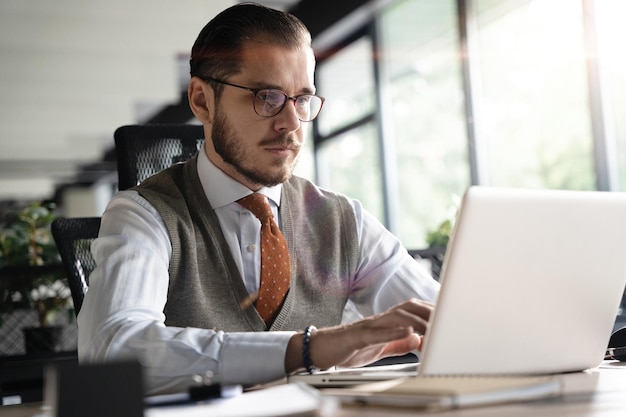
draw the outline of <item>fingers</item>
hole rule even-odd
[[[430,302],[415,299],[411,299],[407,301],[392,308],[392,309],[398,309],[405,310],[426,320],[429,320],[430,317],[434,308],[434,304]]]
[[[312,361],[317,367],[324,368],[340,364],[352,366],[369,363],[377,359],[388,343],[397,340],[407,338],[414,334],[412,327],[403,327],[393,326],[380,327],[372,320],[365,319],[361,321],[347,325],[330,328],[320,329],[310,337],[310,353]],[[359,358],[354,361],[354,357]]]
[[[433,307],[432,303],[425,302],[413,299],[396,306],[383,313],[363,319],[346,326],[342,326],[334,329],[340,332],[346,331],[348,333],[346,343],[353,349],[360,349],[370,345],[385,344],[395,340],[404,338],[415,332],[423,335],[426,331]]]
[[[383,327],[374,326],[366,329],[357,329],[358,335],[360,335],[360,342],[358,348],[374,345],[385,344],[400,339],[406,338],[415,333],[414,332],[412,326],[405,326]]]
[[[346,325],[320,329],[310,337],[310,356],[314,365],[323,369],[335,365],[340,365],[356,366],[372,362],[386,356],[396,356],[420,349],[425,331],[433,309],[432,303],[411,299],[380,314]],[[289,370],[301,366],[298,351],[302,347],[301,336],[290,340],[289,354],[286,358],[286,369]]]
[[[408,336],[404,338],[392,341],[385,346],[382,352],[381,357],[395,356],[403,355],[416,350],[420,350],[422,342],[422,336],[413,333]]]
[[[415,299],[411,299],[392,308],[382,315],[390,314],[393,320],[397,320],[396,325],[412,326],[416,332],[423,334],[426,332],[427,326],[434,307],[432,303]]]
[[[414,333],[410,333],[407,337],[391,341],[391,342],[381,345],[372,345],[357,351],[338,365],[350,367],[357,366],[362,366],[386,357],[403,355],[416,350],[420,350],[422,337]]]

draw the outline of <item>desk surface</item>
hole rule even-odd
[[[444,417],[537,417],[544,416],[557,417],[561,416],[576,417],[622,416],[626,415],[626,363],[606,362],[599,368],[588,372],[562,375],[564,386],[564,395],[553,399],[529,402],[484,407],[470,408],[440,412],[425,413],[410,409],[373,407],[369,406],[345,406],[337,410],[332,416],[337,417],[412,416],[416,415]],[[22,405],[0,407],[0,414],[4,417],[32,417],[42,414],[41,404],[24,404]]]

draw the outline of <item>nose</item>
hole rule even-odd
[[[277,131],[294,131],[301,127],[301,122],[298,116],[296,109],[296,104],[295,100],[291,98],[287,98],[287,102],[285,104],[283,108],[274,118],[275,119],[274,126]]]

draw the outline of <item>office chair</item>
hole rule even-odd
[[[188,160],[200,150],[204,141],[204,133],[202,125],[180,124],[156,124],[152,125],[129,125],[118,128],[114,134],[118,175],[118,190],[124,190],[137,185],[148,177],[174,164]]]
[[[431,248],[416,250],[409,250],[409,254],[417,260],[422,260],[426,262],[430,268],[430,271],[433,277],[438,281],[440,276],[444,260],[445,252],[445,248],[437,247],[429,247]]]
[[[76,316],[78,314],[82,306],[84,296],[87,291],[89,283],[89,276],[96,266],[90,250],[92,241],[97,237],[99,231],[101,218],[99,217],[82,217],[78,218],[58,218],[53,221],[51,225],[51,231],[61,257],[66,273],[74,305]]]

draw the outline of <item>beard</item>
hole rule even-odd
[[[268,139],[263,140],[259,145],[264,146],[289,146],[294,150],[295,158],[289,163],[283,158],[278,157],[273,160],[269,167],[259,165],[255,154],[237,135],[234,129],[222,112],[216,109],[212,127],[212,138],[213,146],[217,154],[238,173],[254,183],[269,187],[283,183],[290,179],[297,163],[301,144],[294,139],[292,134],[281,135]]]

